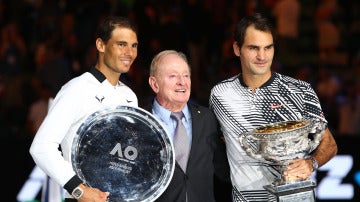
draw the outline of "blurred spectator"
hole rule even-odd
[[[343,82],[343,91],[345,91],[344,96],[340,98],[339,117],[339,126],[338,131],[339,135],[360,135],[360,76],[360,53],[354,57],[353,65],[351,69],[345,73],[344,77],[346,78],[346,82]]]
[[[334,63],[332,59],[338,55],[338,50],[340,46],[341,36],[341,31],[335,22],[337,21],[337,17],[339,6],[336,0],[321,0],[316,10],[315,15],[315,23],[316,27],[318,44],[319,56],[320,61],[324,63],[329,64]]]
[[[319,75],[315,89],[322,104],[322,108],[324,113],[327,118],[328,122],[331,127],[330,130],[334,132],[333,133],[337,131],[339,121],[338,108],[337,97],[340,91],[341,87],[341,80],[338,75],[333,74],[329,69],[325,67],[321,67],[319,70]]]
[[[32,81],[32,85],[35,90],[36,94],[37,92],[38,97],[30,106],[28,112],[26,120],[26,125],[28,132],[32,138],[34,137],[37,131],[46,115],[48,111],[48,107],[50,99],[55,96],[51,93],[51,89],[44,83],[38,79],[34,78]]]
[[[227,21],[227,27],[224,32],[224,37],[221,49],[221,56],[216,74],[214,75],[217,82],[221,81],[232,76],[234,76],[240,72],[240,69],[238,63],[239,63],[238,58],[234,55],[233,48],[233,34],[235,29],[236,23],[241,17],[239,13],[239,11],[243,5],[243,4],[238,1],[234,1],[228,9],[227,16],[228,20]]]
[[[64,84],[68,81],[73,77],[73,73],[71,67],[69,63],[63,54],[63,50],[58,41],[53,42],[55,43],[47,43],[43,42],[38,44],[35,55],[35,63],[36,69],[35,76],[39,78],[43,82],[47,84],[53,94],[55,94],[59,91],[63,84]]]
[[[295,76],[293,76],[297,79],[305,81],[311,84],[312,87],[315,88],[316,82],[315,83],[312,71],[312,67],[309,65],[304,65],[300,66],[295,73]]]
[[[338,134],[341,135],[360,135],[360,80],[356,81],[352,81],[348,83],[346,83],[346,93],[339,108],[339,119]]]
[[[18,29],[18,25],[14,22],[10,22],[1,29],[0,53],[0,74],[15,75],[22,73],[22,66],[24,63],[24,58],[27,52],[27,48],[25,42],[23,38],[20,34]]]
[[[297,65],[298,56],[297,49],[297,41],[299,33],[299,25],[301,13],[301,3],[297,0],[277,0],[274,6],[271,14],[275,17],[276,23],[277,40],[278,52],[279,60],[285,65],[290,65],[292,66]],[[287,69],[292,69],[290,68],[284,68]]]

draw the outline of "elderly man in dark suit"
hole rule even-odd
[[[183,53],[172,50],[166,50],[159,53],[153,58],[150,69],[149,84],[156,96],[150,106],[144,107],[162,122],[173,142],[175,150],[175,157],[182,153],[182,161],[176,157],[176,164],[173,176],[169,185],[162,195],[156,200],[159,202],[173,202],[177,201],[198,202],[211,202],[215,201],[215,195],[221,198],[217,201],[230,201],[231,197],[231,191],[222,187],[218,189],[214,190],[214,180],[226,185],[230,182],[229,175],[229,168],[225,150],[225,145],[221,138],[221,134],[218,123],[214,115],[208,108],[189,102],[191,87],[190,68],[186,57]],[[182,149],[178,150],[177,141],[175,141],[177,133],[177,121],[171,117],[173,112],[178,112],[182,114],[181,123],[186,127],[185,138],[181,144]]]

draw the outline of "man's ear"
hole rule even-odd
[[[240,48],[237,43],[238,42],[234,42],[233,45],[233,49],[234,53],[236,56],[240,56]]]
[[[159,88],[156,78],[152,76],[150,76],[148,80],[150,86],[155,93],[158,93],[159,89]]]
[[[105,45],[102,39],[101,38],[97,38],[96,41],[96,47],[99,53],[100,53],[104,52],[105,46]]]

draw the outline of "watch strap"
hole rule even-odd
[[[75,175],[64,185],[64,189],[70,194],[74,191],[73,190],[81,184],[83,183],[81,179],[76,175]]]
[[[312,161],[312,165],[313,171],[316,171],[318,168],[318,161],[312,156],[311,156],[308,158]]]

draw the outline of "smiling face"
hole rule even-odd
[[[120,73],[125,73],[129,70],[131,65],[137,56],[137,47],[138,43],[137,36],[132,30],[125,28],[117,28],[112,32],[112,36],[109,40],[105,47],[104,62],[107,66],[111,68]]]
[[[253,26],[249,26],[246,30],[243,46],[239,47],[235,41],[233,47],[235,55],[240,57],[242,72],[243,76],[247,78],[256,78],[264,82],[270,78],[271,74],[271,67],[274,55],[274,44],[273,37],[270,31],[262,31],[258,30]]]
[[[97,66],[102,73],[110,80],[112,80],[116,83],[120,74],[128,72],[137,55],[138,42],[136,33],[132,30],[128,28],[120,27],[116,27],[112,32],[110,37],[106,44],[104,41],[99,38],[96,41],[96,45],[99,52],[99,58]],[[117,75],[113,78],[112,79],[112,75]]]
[[[156,70],[153,76],[149,76],[149,84],[153,90],[157,95],[157,100],[161,106],[171,111],[180,111],[187,103],[190,97],[191,86],[190,71],[188,65],[184,59],[179,56],[175,54],[168,54],[162,56],[158,61]]]

